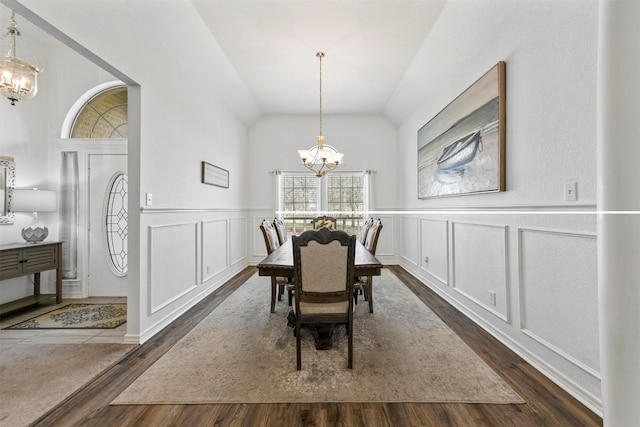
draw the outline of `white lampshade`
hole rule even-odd
[[[12,194],[11,205],[11,212],[51,212],[56,211],[57,207],[56,192],[48,190],[26,189],[14,189]]]

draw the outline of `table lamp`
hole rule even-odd
[[[38,219],[38,212],[51,212],[56,211],[56,191],[41,190],[35,189],[14,189],[11,201],[11,211],[16,212],[32,212],[33,218],[32,222],[29,226],[22,229],[21,236],[29,243],[38,243],[43,241],[48,235],[48,229],[45,225],[40,225]]]

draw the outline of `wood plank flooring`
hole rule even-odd
[[[523,404],[390,403],[242,404],[155,405],[109,406],[110,402],[255,272],[255,267],[247,268],[150,340],[137,348],[118,364],[38,420],[35,425],[50,426],[256,426],[528,426],[601,426],[603,420],[593,413],[468,319],[400,267],[392,266],[388,269],[395,274],[490,366],[518,392],[527,403]]]

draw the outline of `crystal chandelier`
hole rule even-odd
[[[314,172],[317,177],[322,177],[327,171],[335,169],[341,161],[343,154],[329,146],[324,147],[324,137],[322,133],[322,59],[324,56],[324,52],[317,52],[316,56],[319,58],[320,79],[319,102],[320,107],[319,112],[319,135],[317,138],[317,145],[308,150],[297,150],[303,162],[304,166]]]
[[[40,70],[36,67],[28,62],[15,56],[16,44],[16,36],[20,36],[15,19],[15,12],[12,11],[11,21],[11,25],[8,30],[0,39],[1,40],[9,36],[10,40],[10,46],[9,51],[0,58],[0,93],[11,101],[11,105],[15,105],[16,101],[23,100],[27,100],[33,98],[37,92],[37,76]]]

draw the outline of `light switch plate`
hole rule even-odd
[[[564,197],[565,201],[576,201],[577,199],[577,183],[575,182],[569,182],[564,184]]]

